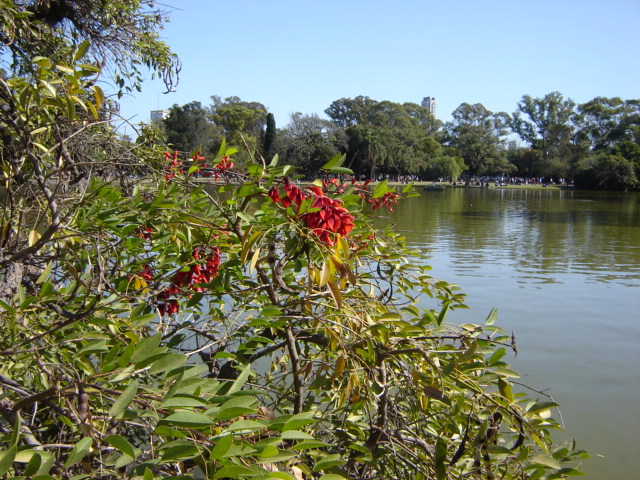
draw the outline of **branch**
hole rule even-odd
[[[286,332],[286,338],[292,367],[293,385],[295,393],[294,408],[294,415],[303,411],[303,385],[300,377],[298,352],[296,346],[296,341],[291,327],[287,327]]]

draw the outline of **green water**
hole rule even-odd
[[[640,195],[549,190],[515,190],[474,188],[421,192],[422,197],[409,199],[397,206],[394,214],[380,223],[394,222],[412,245],[423,249],[433,276],[461,285],[471,309],[453,312],[450,321],[480,323],[494,306],[500,311],[498,323],[506,330],[516,332],[520,353],[509,361],[518,371],[527,374],[526,383],[551,395],[560,405],[566,431],[556,437],[561,440],[570,436],[576,438],[580,447],[589,450],[593,457],[583,465],[588,479],[598,480],[639,478],[640,466]]]

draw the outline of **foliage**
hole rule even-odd
[[[288,166],[254,164],[245,172],[229,172],[229,153],[224,147],[214,165],[230,182],[214,193],[193,182],[199,162],[186,171],[174,155],[169,155],[171,176],[138,188],[128,197],[112,184],[94,183],[72,208],[74,220],[37,248],[37,254],[57,254],[31,285],[20,285],[15,296],[4,300],[2,320],[8,335],[1,340],[4,440],[2,473],[59,479],[84,474],[106,478],[362,478],[433,478],[456,478],[465,472],[514,479],[524,470],[539,478],[552,478],[575,472],[568,464],[583,454],[566,447],[551,448],[549,431],[559,426],[547,414],[556,405],[544,398],[537,402],[515,391],[515,374],[503,360],[514,340],[493,325],[495,313],[482,325],[449,325],[446,312],[463,304],[455,286],[433,279],[396,233],[375,231],[365,220],[369,205],[390,207],[398,196],[384,185],[334,182],[304,186],[294,183]],[[326,165],[328,172],[345,173],[338,156]]]
[[[338,127],[344,128],[348,139],[348,148],[346,152],[350,166],[357,172],[374,178],[379,175],[393,174],[398,175],[413,175],[422,174],[427,171],[431,152],[423,148],[429,145],[428,140],[434,138],[439,127],[439,123],[426,107],[411,103],[399,104],[388,101],[377,101],[367,97],[359,96],[354,99],[343,98],[334,102],[324,111]]]
[[[176,85],[180,65],[179,60],[159,38],[158,32],[166,20],[166,13],[161,10],[155,0],[136,0],[101,2],[90,0],[0,0],[1,22],[0,45],[1,63],[10,62],[10,70],[18,75],[27,76],[32,73],[32,58],[39,56],[50,58],[54,64],[59,64],[66,54],[64,48],[82,46],[89,61],[103,65],[109,71],[119,95],[141,88],[141,68],[150,69],[162,79],[169,91]]]
[[[613,155],[604,153],[600,153],[585,159],[578,163],[574,177],[575,184],[579,188],[588,189],[611,190],[631,190],[637,188],[639,183],[633,163],[620,155]]]
[[[453,120],[445,125],[449,142],[463,159],[471,175],[504,173],[513,170],[513,166],[508,163],[504,149],[503,138],[508,132],[509,116],[503,113],[495,114],[480,104],[471,105],[463,102],[453,113]]]
[[[303,115],[300,111],[290,115],[290,120],[287,126],[280,130],[273,148],[279,155],[282,161],[295,166],[299,172],[313,178],[317,176],[319,170],[326,162],[326,158],[331,158],[345,150],[347,139],[344,130],[336,126],[331,122],[320,118],[316,115]]]
[[[206,154],[215,153],[220,145],[216,145],[217,139],[222,137],[222,133],[207,119],[207,110],[202,106],[200,102],[191,102],[182,106],[175,105],[170,109],[167,117],[163,120],[162,124],[166,138],[166,142],[175,150],[183,152],[189,152],[200,151]]]
[[[277,131],[276,126],[275,117],[273,113],[268,113],[266,121],[266,128],[264,136],[263,147],[263,154],[265,158],[271,158],[273,155],[273,148],[277,135]]]

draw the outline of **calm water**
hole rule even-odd
[[[640,479],[640,195],[546,190],[475,189],[448,189],[443,192],[421,192],[421,197],[407,200],[396,208],[390,219],[406,236],[411,244],[424,250],[434,277],[459,284],[467,295],[467,303],[472,309],[452,312],[449,321],[481,323],[493,306],[499,310],[499,323],[505,330],[516,333],[520,353],[508,360],[519,371],[527,375],[524,381],[539,390],[545,390],[560,404],[566,432],[557,435],[558,440],[574,436],[582,448],[589,450],[593,457],[584,466],[589,480]]]

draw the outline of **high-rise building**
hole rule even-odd
[[[429,97],[424,97],[421,103],[421,106],[426,107],[435,118],[436,116],[436,101],[435,97]]]
[[[169,114],[169,110],[155,110],[150,112],[150,123],[153,125],[161,124],[164,119],[167,118],[168,114]]]

